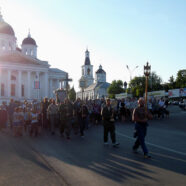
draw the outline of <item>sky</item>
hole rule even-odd
[[[87,47],[90,52],[90,57],[91,63],[94,67],[94,75],[100,64],[107,73],[107,81],[112,83],[112,80],[120,80],[129,82],[130,76],[134,77],[143,75],[143,67],[148,60],[151,66],[151,70],[157,73],[162,78],[163,82],[168,82],[170,75],[176,77],[177,72],[182,69],[186,69],[186,0],[90,0],[10,0],[0,0],[1,12],[5,21],[13,27],[17,40],[18,46],[21,46],[22,41],[28,34],[30,28],[31,37],[34,38],[38,46],[38,57],[39,59],[48,61],[51,66],[66,71],[73,80],[71,84],[77,91],[79,86],[78,80],[81,78],[81,67],[84,63],[85,57],[85,51]],[[126,68],[127,64],[131,72]]]

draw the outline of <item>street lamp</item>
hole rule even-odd
[[[128,70],[130,74],[130,82],[132,78],[132,73],[133,73],[135,69],[136,69],[140,66],[136,66],[133,70],[130,70],[129,66],[127,64],[126,67]]]
[[[145,93],[145,108],[147,112],[147,98],[148,84],[148,78],[150,74],[151,68],[151,67],[147,61],[146,67],[145,65],[144,68],[144,74],[146,78],[146,82]]]
[[[124,84],[124,88],[126,91],[127,86],[127,82],[125,80]]]

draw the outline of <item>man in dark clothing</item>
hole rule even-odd
[[[102,117],[103,121],[104,131],[104,144],[107,145],[108,143],[108,133],[110,133],[111,138],[113,146],[114,147],[116,147],[120,144],[116,142],[115,132],[114,117],[114,111],[111,106],[110,103],[110,99],[107,99],[106,102],[106,106],[104,106],[101,112]]]
[[[47,117],[47,111],[49,104],[49,103],[47,98],[44,98],[44,101],[42,103],[42,115],[43,127],[48,129],[49,127],[49,119]]]
[[[60,127],[60,132],[63,137],[63,135],[64,131],[66,134],[67,139],[70,139],[70,135],[72,126],[73,114],[73,106],[71,102],[70,102],[68,98],[66,98],[64,104],[61,104],[59,109],[60,115],[60,122],[61,120],[60,124],[61,122]]]
[[[16,105],[13,99],[11,99],[8,107],[8,114],[10,126],[11,130],[12,129],[13,119],[13,114],[16,107]]]
[[[147,131],[147,125],[148,125],[147,121],[150,119],[152,119],[152,114],[148,111],[146,111],[145,106],[145,102],[143,98],[140,98],[138,101],[138,107],[134,109],[133,116],[132,118],[135,123],[135,128],[136,132],[134,137],[138,137],[137,138],[133,147],[133,151],[136,153],[140,145],[144,153],[144,158],[151,158],[148,153],[148,150],[145,143],[145,138]]]
[[[81,119],[81,110],[82,104],[80,98],[78,98],[74,103],[73,108],[74,106],[73,110],[74,108],[74,133],[77,134],[78,134],[78,131],[80,127]]]
[[[87,119],[89,113],[86,105],[84,103],[81,107],[80,114],[81,114],[80,129],[80,133],[81,137],[84,137],[84,130],[86,125]]]

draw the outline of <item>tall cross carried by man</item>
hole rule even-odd
[[[72,81],[72,79],[68,77],[68,73],[66,73],[66,78],[62,79],[62,82],[63,80],[66,84],[66,88],[65,86],[67,96],[68,94],[69,84],[68,83]]]

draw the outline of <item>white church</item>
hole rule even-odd
[[[55,68],[50,68],[48,61],[43,61],[37,58],[37,45],[35,40],[31,36],[29,32],[28,36],[22,42],[21,48],[17,48],[17,43],[14,31],[12,27],[7,23],[3,19],[3,18],[0,12],[0,103],[3,101],[9,101],[11,97],[16,100],[22,100],[26,99],[29,100],[38,99],[40,100],[45,97],[55,98],[54,90],[60,88],[64,88],[65,84],[66,83],[62,81],[69,75],[67,73],[59,69]]]
[[[76,97],[84,100],[87,99],[93,99],[91,100],[103,98],[109,97],[108,96],[107,90],[110,85],[110,84],[106,82],[106,73],[103,69],[101,65],[100,65],[98,70],[95,73],[95,81],[94,83],[93,72],[93,65],[91,65],[89,53],[88,48],[85,52],[85,61],[83,66],[82,67],[82,75],[79,81],[80,81],[83,79],[85,82],[85,87],[78,92],[76,93]]]

